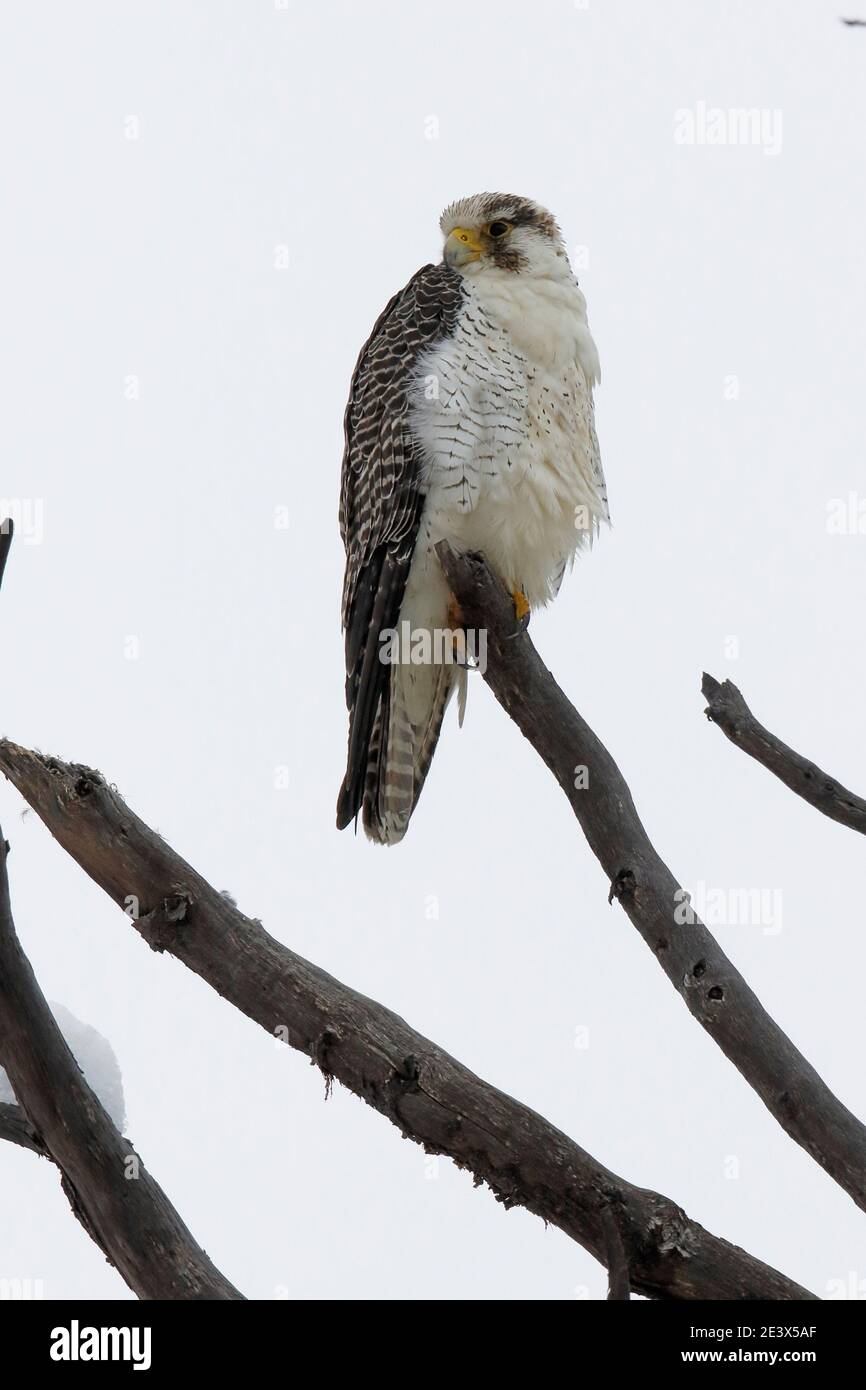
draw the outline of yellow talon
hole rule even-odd
[[[531,607],[522,589],[517,589],[512,592],[516,620],[521,621],[530,614]]]

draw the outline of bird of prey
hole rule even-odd
[[[450,697],[458,689],[462,723],[466,670],[435,637],[455,625],[449,591],[433,548],[443,538],[459,549],[479,551],[511,590],[520,619],[556,595],[565,569],[610,516],[594,421],[592,390],[600,375],[597,350],[588,326],[585,300],[570,266],[559,228],[551,214],[529,198],[487,192],[452,203],[442,214],[443,260],[421,268],[381,313],[355,367],[346,412],[339,523],[347,555],[343,595],[349,736],[347,768],[336,805],[339,829],[361,816],[372,841],[391,845],[402,839],[427,775]],[[390,638],[402,633],[412,634],[412,655],[408,658]],[[413,643],[417,633],[431,635],[427,645]]]

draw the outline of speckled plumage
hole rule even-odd
[[[432,548],[439,539],[483,552],[511,589],[521,589],[534,607],[555,595],[565,568],[609,516],[594,422],[592,388],[599,374],[597,353],[587,325],[585,306],[552,216],[527,199],[486,193],[451,205],[441,217],[449,264],[424,267],[388,305],[359,358],[347,407],[340,524],[347,553],[343,606],[350,733],[347,771],[338,803],[338,825],[348,824],[361,809],[366,832],[376,841],[390,844],[402,838],[429,768],[449,697],[467,673],[451,664],[385,665],[379,660],[382,632],[408,621],[413,632],[447,628],[449,594]],[[452,247],[461,228],[468,228],[470,251]]]

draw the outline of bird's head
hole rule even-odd
[[[499,193],[483,193],[453,202],[442,214],[439,224],[445,239],[443,255],[446,264],[462,272],[473,274],[487,266],[515,273],[549,270],[554,262],[568,262],[559,229],[552,214],[530,199]]]

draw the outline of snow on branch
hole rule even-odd
[[[318,1065],[329,1086],[337,1079],[428,1152],[446,1155],[487,1185],[506,1206],[521,1205],[568,1234],[604,1264],[613,1264],[612,1286],[619,1297],[627,1290],[662,1299],[807,1299],[813,1295],[741,1249],[709,1233],[668,1198],[617,1177],[536,1112],[489,1085],[387,1008],[350,989],[273,938],[192,868],[131,810],[98,772],[1,741],[0,767],[75,861],[125,911],[130,922],[152,948],[178,958],[243,1013]]]
[[[22,1109],[4,1103],[0,1108],[0,1135],[48,1155],[61,1171],[63,1188],[79,1221],[135,1293],[141,1298],[186,1299],[236,1299],[241,1297],[200,1248],[155,1180],[150,1176],[130,1143],[122,1137],[84,1078],[39,987],[16,933],[12,916],[6,863],[10,848],[0,832],[0,1059]]]

